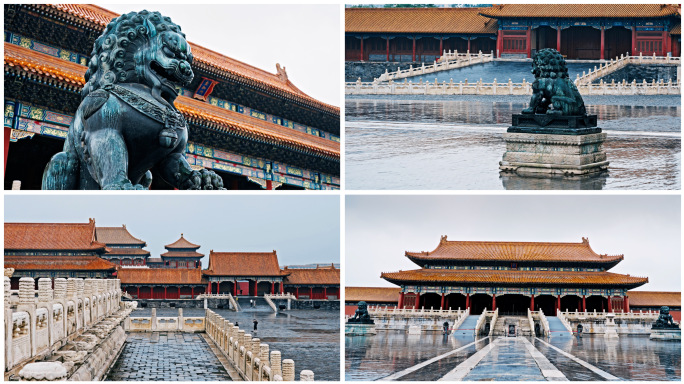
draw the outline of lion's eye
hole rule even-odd
[[[163,53],[169,57],[175,57],[175,55],[168,47],[164,46],[162,49]]]

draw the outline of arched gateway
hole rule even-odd
[[[648,282],[648,278],[612,273],[607,271],[624,259],[623,255],[610,256],[594,253],[585,237],[580,243],[449,241],[443,235],[437,248],[430,252],[406,252],[405,256],[422,268],[418,269],[380,274],[382,278],[401,287],[399,308],[452,309],[469,308],[472,315],[499,308],[499,314],[526,314],[528,309],[535,311],[542,310],[546,316],[555,316],[557,310],[613,312],[617,308],[624,312],[629,312],[629,303],[625,292]]]

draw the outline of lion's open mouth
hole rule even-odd
[[[184,80],[177,77],[175,71],[165,68],[160,65],[155,61],[150,62],[150,69],[162,83],[161,95],[166,101],[172,102],[178,95],[176,88],[176,84],[182,84]]]

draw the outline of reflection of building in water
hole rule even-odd
[[[195,76],[191,84],[181,89],[175,103],[189,124],[189,139],[185,155],[192,168],[209,168],[221,176],[227,189],[339,189],[340,125],[340,109],[307,96],[289,80],[284,68],[277,65],[277,73],[271,73],[191,43],[194,59],[192,66]],[[11,188],[14,181],[21,181],[21,189],[40,189],[43,171],[50,158],[62,149],[68,128],[81,99],[80,94],[94,42],[111,20],[119,15],[97,6],[80,4],[60,5],[11,4],[4,6],[5,43],[4,48],[5,70],[5,189]],[[169,189],[168,185],[153,177],[152,189]],[[218,26],[216,32],[230,32],[228,27]]]
[[[183,235],[175,242],[165,246],[167,250],[158,261],[151,261],[149,252],[142,249],[147,243],[132,235],[126,227],[96,227],[95,220],[91,218],[88,223],[4,223],[5,268],[15,268],[11,281],[12,289],[18,289],[20,277],[81,278],[120,278],[122,289],[136,299],[193,299],[202,294],[232,294],[236,296],[260,296],[277,293],[291,292],[300,299],[321,300],[340,300],[340,269],[333,264],[280,268],[276,252],[220,252],[210,251],[208,269],[203,270],[200,260],[204,255],[198,252],[200,246],[185,239]]]
[[[679,56],[681,43],[680,6],[655,4],[503,4],[480,8],[345,8],[345,61],[414,61],[432,62],[441,56],[444,50],[496,53],[498,57],[530,57],[534,52],[546,48],[558,49],[567,59],[608,59],[627,53],[635,55]]]

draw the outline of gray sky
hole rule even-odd
[[[663,196],[654,195],[636,196],[602,194],[598,196],[529,195],[525,196],[348,196],[346,202],[346,253],[345,262],[347,286],[394,286],[379,277],[379,273],[420,268],[404,256],[404,251],[432,251],[437,247],[441,235],[447,235],[449,240],[464,240],[566,242],[581,242],[581,237],[588,237],[592,249],[599,254],[624,254],[624,259],[611,272],[649,277],[649,283],[637,289],[648,290],[681,291],[681,204],[679,195]]]
[[[151,257],[157,257],[165,251],[163,246],[177,240],[183,232],[186,239],[201,246],[199,252],[207,255],[202,260],[203,268],[207,268],[209,251],[277,251],[280,265],[340,262],[340,239],[339,196],[297,196],[293,195],[283,196],[206,195],[154,196],[136,194],[127,196],[101,195],[5,195],[5,222],[88,222],[88,218],[95,218],[97,226],[118,226],[125,224],[131,234],[147,242]]]
[[[229,5],[107,4],[102,7],[121,14],[144,9],[158,11],[171,18],[174,23],[179,24],[189,41],[272,73],[276,73],[276,62],[285,67],[289,78],[301,90],[310,96],[329,104],[340,106],[340,89],[342,83],[340,46],[341,42],[340,5]]]

